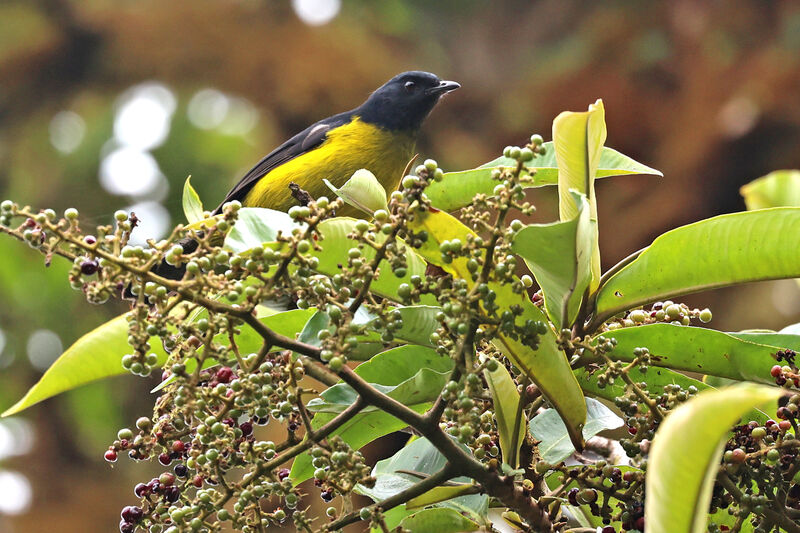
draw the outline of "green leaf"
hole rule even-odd
[[[298,337],[298,341],[317,347],[322,346],[318,336],[319,332],[324,329],[330,329],[330,318],[327,313],[317,310],[309,319]],[[367,360],[384,349],[384,344],[377,335],[373,334],[365,337],[360,337],[358,345],[348,353],[348,360]]]
[[[783,349],[787,349],[795,351],[800,351],[800,334],[787,333],[787,328],[778,332],[756,332],[752,331],[738,332],[733,332],[728,334],[739,339],[759,344],[763,344]]]
[[[265,243],[271,243],[274,248],[279,249],[282,244],[274,243],[278,231],[288,234],[297,226],[286,213],[263,208],[241,208],[238,220],[226,237],[225,246],[236,253],[245,253]],[[316,243],[322,250],[312,249],[308,255],[319,258],[318,272],[331,276],[341,273],[343,264],[347,263],[348,251],[359,244],[356,240],[347,236],[355,232],[356,219],[344,217],[323,220],[318,226],[321,238]],[[426,263],[408,247],[404,246],[407,266],[406,275],[399,278],[393,274],[390,264],[386,261],[382,261],[379,266],[381,273],[371,284],[370,291],[380,296],[392,299],[397,299],[397,287],[403,283],[408,283],[411,276],[418,275],[424,279]],[[421,303],[427,305],[436,305],[436,298],[426,293],[421,299]],[[372,247],[364,247],[363,256],[366,262],[374,257],[375,251]],[[381,234],[378,241],[386,237]]]
[[[452,360],[439,355],[433,350],[421,346],[409,345],[386,351],[375,356],[370,360],[356,367],[355,372],[365,380],[388,392],[417,412],[423,412],[428,409],[443,387],[452,368]],[[404,423],[389,414],[375,409],[366,408],[363,412],[355,416],[334,433],[338,435],[354,449],[358,449],[377,438],[405,427]],[[317,428],[323,425],[352,403],[355,393],[346,385],[338,384],[324,391],[322,398],[310,401],[308,405],[312,409],[330,411],[317,413],[312,420],[312,427]],[[306,453],[297,457],[292,465],[291,478],[296,484],[310,477],[313,472],[310,455]]]
[[[503,460],[515,469],[519,463],[519,450],[525,438],[526,426],[523,420],[518,420],[517,413],[520,400],[520,395],[517,390],[517,386],[506,368],[502,364],[498,364],[495,371],[484,370],[484,374],[491,392],[496,418]],[[519,429],[515,446],[513,446],[514,439],[513,435],[515,426]]]
[[[468,205],[476,194],[493,195],[493,189],[499,183],[490,177],[494,169],[517,167],[517,161],[503,156],[474,169],[445,173],[444,178],[441,182],[433,182],[425,191],[434,206],[447,212],[451,212]],[[647,175],[664,177],[661,172],[638,162],[609,147],[603,147],[595,178],[602,178],[626,175]],[[525,184],[526,187],[537,187],[558,185],[558,171],[553,142],[546,142],[543,146],[547,152],[524,164],[527,169],[535,172],[532,183]]]
[[[358,484],[356,491],[378,502],[412,486],[420,481],[419,477],[406,473],[411,472],[430,475],[435,473],[445,466],[446,460],[442,454],[425,438],[419,438],[409,443],[390,458],[379,461],[373,470],[372,474],[376,479],[375,485],[371,489]],[[475,518],[484,517],[488,514],[488,496],[484,493],[458,496],[451,499],[431,504],[437,507],[446,507],[467,513]],[[460,477],[450,481],[464,484],[460,487],[471,485],[471,480],[466,477]],[[431,495],[432,491],[428,491],[420,497]],[[459,447],[466,451],[466,447],[459,443]],[[438,493],[434,492],[431,498]]]
[[[581,448],[583,444],[580,429],[585,421],[585,404],[582,393],[564,352],[558,348],[554,333],[548,328],[545,333],[539,336],[539,344],[536,350],[506,335],[500,334],[494,342],[498,349],[529,377],[550,401],[565,420],[576,448]],[[439,247],[443,241],[457,238],[467,243],[467,235],[476,235],[457,219],[443,211],[431,210],[416,215],[409,227],[415,231],[426,231],[430,238],[416,251],[429,262],[442,268],[447,272],[466,280],[470,289],[474,283],[466,265],[467,259],[462,257],[454,259],[451,263],[444,263]],[[501,285],[493,282],[488,285],[497,294],[496,301],[500,304],[499,314],[515,305],[521,306],[522,314],[517,318],[521,324],[528,320],[547,322],[544,312],[531,302],[526,293],[515,294],[510,285]]]
[[[413,405],[433,401],[441,392],[453,367],[452,359],[438,355],[433,349],[414,345],[407,345],[392,349],[377,355],[361,366],[367,366],[359,374],[376,389],[405,405]],[[356,401],[358,394],[348,385],[340,383],[325,390],[320,396],[309,401],[306,407],[313,412],[337,413],[346,409]],[[409,374],[411,369],[418,369],[412,376],[397,382],[398,377]],[[368,413],[378,409],[369,405],[361,413]]]
[[[90,382],[109,377],[128,373],[121,365],[121,357],[132,350],[127,342],[128,332],[127,314],[123,314],[107,322],[81,337],[61,355],[22,399],[4,412],[2,416],[10,416],[46,399]],[[282,335],[293,336],[303,327],[312,311],[294,310],[276,314],[261,319],[264,324]],[[257,351],[264,341],[250,326],[243,326],[235,339],[241,352],[246,353]],[[159,338],[153,338],[150,343],[152,352],[157,354],[159,366],[167,359]]]
[[[19,401],[3,413],[3,417],[10,416],[46,399],[90,382],[111,376],[127,373],[121,364],[121,357],[131,349],[127,342],[128,330],[127,314],[116,317],[84,335],[61,354],[40,379]],[[160,342],[152,343],[153,351],[159,355],[159,365],[167,358]]]
[[[545,301],[545,307],[556,328],[570,327],[574,322],[579,312],[584,294],[591,281],[591,253],[597,238],[597,226],[590,218],[590,209],[585,196],[572,191],[573,198],[578,204],[578,214],[572,220],[548,224],[535,224],[525,227],[516,234],[511,249],[523,258],[542,289]]]
[[[608,354],[612,359],[630,361],[634,359],[633,350],[638,347],[647,347],[651,354],[651,366],[667,367],[676,370],[695,372],[732,379],[761,382],[767,384],[774,384],[774,379],[770,375],[770,367],[775,364],[774,354],[780,348],[744,340],[723,332],[703,328],[661,323],[657,323],[609,331],[600,336],[616,339],[617,343]]]
[[[646,373],[642,374],[637,371],[632,372],[636,383],[646,382],[646,390],[654,394],[662,394],[666,385],[678,384],[684,389],[693,386],[700,390],[704,390],[711,385],[672,370],[655,366],[650,366]],[[592,396],[612,401],[616,398],[625,395],[626,383],[620,379],[611,384],[607,384],[604,388],[599,387],[594,375],[585,367],[575,371],[576,376],[584,392]]]
[[[415,509],[424,507],[462,496],[475,493],[476,491],[476,485],[469,483],[459,483],[461,484],[450,485],[437,487],[426,492],[425,493],[406,502],[406,509]]]
[[[562,461],[571,455],[575,450],[570,441],[567,430],[561,418],[555,410],[547,409],[530,420],[529,427],[531,433],[537,440],[541,441],[538,448],[543,460],[552,464]],[[615,429],[623,425],[623,420],[601,402],[590,398],[586,398],[587,418],[583,431],[583,439],[589,439],[604,430]]]
[[[406,517],[400,522],[400,526],[405,530],[412,531],[416,533],[457,533],[467,531],[477,531],[479,528],[479,524],[467,518],[457,511],[449,508],[434,508],[420,511]]]
[[[557,116],[553,123],[553,137],[555,153],[559,171],[558,179],[560,220],[567,221],[576,218],[579,212],[570,192],[573,189],[585,195],[590,206],[590,220],[597,222],[597,209],[594,183],[604,143],[607,135],[603,102],[599,99],[585,112],[563,112]],[[595,230],[590,257],[591,273],[590,290],[596,289],[600,279],[600,253]]]
[[[635,259],[618,270],[599,290],[596,297],[596,317],[592,323],[598,324],[619,312],[651,302],[705,290],[754,281],[800,277],[800,208],[773,208],[754,211],[722,215],[672,230],[660,236]]]
[[[706,531],[706,524],[713,486],[723,449],[723,442],[732,426],[748,411],[782,395],[783,391],[777,388],[748,384],[742,384],[721,389],[702,392],[669,414],[659,428],[653,441],[647,465],[645,519],[649,533],[701,533]]]
[[[387,195],[384,188],[374,175],[373,173],[366,169],[360,169],[355,172],[341,188],[337,188],[330,182],[326,178],[324,181],[328,187],[348,204],[371,215],[376,211],[380,209],[385,209],[387,205]]]
[[[203,212],[204,213],[202,202],[199,196],[190,183],[191,175],[186,180],[184,185],[182,199],[182,205],[185,216],[187,220],[190,224],[204,220]]]
[[[800,207],[800,170],[779,170],[770,173],[745,185],[740,188],[740,193],[743,197],[748,210],[753,210],[776,207]]]
[[[261,247],[264,243],[275,242],[279,232],[285,235],[291,235],[292,229],[304,226],[294,221],[287,213],[265,208],[241,208],[238,213],[238,217],[235,223],[225,238],[225,247],[237,253],[242,253],[257,247]]]
[[[318,272],[332,276],[341,272],[340,265],[347,264],[347,254],[350,248],[357,246],[357,241],[348,237],[354,230],[356,219],[341,217],[322,221],[318,226],[322,239],[316,243],[322,247],[322,252],[312,252],[319,259]],[[381,262],[379,266],[381,273],[371,284],[370,292],[393,300],[397,298],[397,287],[403,283],[410,283],[410,276],[417,275],[425,279],[426,263],[409,247],[404,245],[407,267],[405,276],[397,277],[392,272],[391,265],[385,260]],[[362,250],[364,261],[371,261],[376,251],[370,247],[366,247]],[[421,299],[421,303],[425,305],[436,305],[436,299],[431,295],[424,295]],[[384,237],[378,237],[379,241]]]

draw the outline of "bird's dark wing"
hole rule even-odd
[[[222,205],[233,200],[243,201],[250,190],[263,176],[280,165],[297,157],[308,151],[317,147],[323,143],[326,138],[328,132],[332,129],[345,124],[351,120],[354,111],[349,111],[322,120],[305,129],[291,138],[267,155],[254,166],[228,193],[223,201],[214,212],[214,214],[221,212]]]

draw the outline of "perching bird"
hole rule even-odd
[[[240,180],[227,195],[215,212],[219,212],[225,203],[238,199],[245,207],[263,207],[285,211],[297,203],[290,192],[289,185],[293,181],[315,198],[332,193],[323,180],[327,179],[337,187],[341,187],[357,170],[365,168],[371,171],[388,191],[396,190],[406,166],[414,153],[416,138],[422,124],[442,95],[461,87],[457,82],[440,80],[435,74],[419,71],[409,71],[397,75],[372,93],[365,102],[355,109],[323,119],[294,136],[267,155]],[[181,279],[185,270],[162,263],[154,269],[155,273],[173,279]],[[191,241],[183,246],[187,253],[195,249],[198,243]]]
[[[264,207],[285,211],[295,203],[288,186],[293,181],[314,198],[330,194],[330,190],[322,180],[327,179],[337,187],[341,187],[354,172],[362,168],[370,170],[388,191],[396,189],[404,169],[413,155],[417,135],[422,123],[443,94],[461,87],[458,83],[441,80],[432,73],[412,71],[397,75],[371,94],[363,104],[352,110],[321,120],[294,136],[262,159],[254,168],[250,170],[226,196],[223,203],[238,199],[245,207]]]

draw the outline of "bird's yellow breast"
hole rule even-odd
[[[403,170],[413,154],[415,141],[410,134],[389,131],[361,121],[357,116],[352,121],[329,131],[324,142],[319,146],[279,166],[265,174],[246,195],[243,205],[253,207],[265,207],[284,211],[298,202],[292,198],[288,186],[292,181],[315,197],[334,195],[322,180],[327,179],[337,187],[341,187],[354,172],[362,168],[370,169],[388,192],[395,190],[401,178]]]

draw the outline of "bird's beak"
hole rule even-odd
[[[436,95],[440,95],[460,88],[460,84],[456,82],[452,81],[441,81],[437,86],[427,89],[426,92],[427,94]]]

